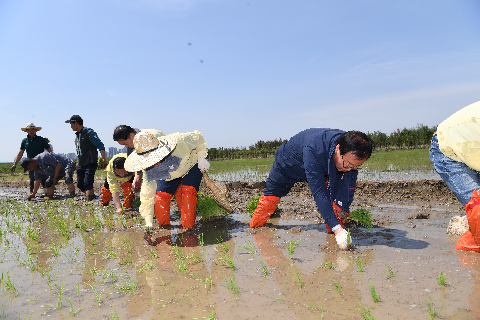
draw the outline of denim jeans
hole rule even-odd
[[[456,196],[460,203],[464,205],[470,201],[473,190],[480,190],[480,174],[463,163],[454,160],[446,156],[440,151],[436,134],[434,134],[429,151],[430,161],[435,170],[440,176],[449,188]]]

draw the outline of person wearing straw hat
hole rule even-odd
[[[160,226],[170,226],[170,200],[174,194],[181,217],[183,229],[187,229],[195,226],[196,214],[197,194],[204,172],[208,171],[210,165],[206,159],[207,154],[206,141],[199,131],[184,133],[176,133],[158,137],[147,131],[142,130],[134,136],[133,142],[135,149],[128,157],[125,163],[125,170],[130,171],[144,170],[144,181],[158,181],[156,190],[142,193],[145,197],[154,198],[154,213]],[[146,222],[146,227],[152,227],[153,215],[148,211],[141,213]],[[141,202],[145,201],[141,197]]]
[[[140,191],[140,204],[139,211],[142,217],[151,217],[148,219],[153,219],[155,200],[155,194],[157,186],[157,181],[148,181],[142,169],[135,172],[133,184],[133,193]],[[136,134],[140,132],[148,132],[158,138],[166,134],[162,132],[154,129],[141,129],[133,128],[127,125],[119,125],[114,129],[113,140],[127,148],[127,158],[134,150],[133,140]],[[147,226],[151,227],[153,220],[149,222],[147,220]]]
[[[12,173],[15,170],[17,165],[22,158],[26,149],[28,158],[33,158],[46,150],[50,153],[52,151],[46,139],[42,137],[35,134],[43,128],[41,127],[37,127],[32,123],[28,123],[25,128],[21,128],[22,131],[27,133],[27,137],[22,140],[20,148],[14,163],[11,168]],[[29,173],[30,185],[30,193],[32,193],[34,186],[34,171],[30,169]],[[44,183],[43,181],[42,186],[45,187]]]

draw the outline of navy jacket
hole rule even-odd
[[[287,142],[278,148],[275,158],[275,164],[280,172],[287,177],[299,181],[307,181],[315,201],[320,212],[326,223],[331,227],[333,227],[339,224],[332,207],[332,201],[335,201],[343,210],[348,211],[353,200],[358,172],[357,170],[353,170],[346,172],[341,172],[337,170],[333,158],[337,140],[344,131],[335,129],[319,128],[311,128],[303,131],[295,135]]]

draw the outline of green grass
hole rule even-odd
[[[211,166],[209,170],[209,174],[217,174],[226,171],[236,171],[248,168],[258,171],[263,172],[269,172],[274,160],[273,158],[266,158],[264,159],[242,159],[234,160],[212,161],[210,162]]]
[[[215,216],[223,216],[227,214],[226,210],[219,206],[213,198],[209,195],[204,194],[198,191],[197,196],[197,212],[202,218],[202,220],[207,220]]]
[[[381,171],[390,169],[395,171],[412,170],[433,170],[429,158],[429,149],[419,149],[417,150],[403,150],[383,152],[374,152],[368,160],[362,166],[363,170],[367,169],[371,171]]]

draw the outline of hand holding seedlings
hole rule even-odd
[[[349,244],[348,241],[349,235],[347,231],[345,229],[341,228],[334,231],[340,230],[339,232],[335,234],[335,238],[338,245],[342,250],[346,250],[349,248]],[[350,244],[352,240],[350,236]]]

